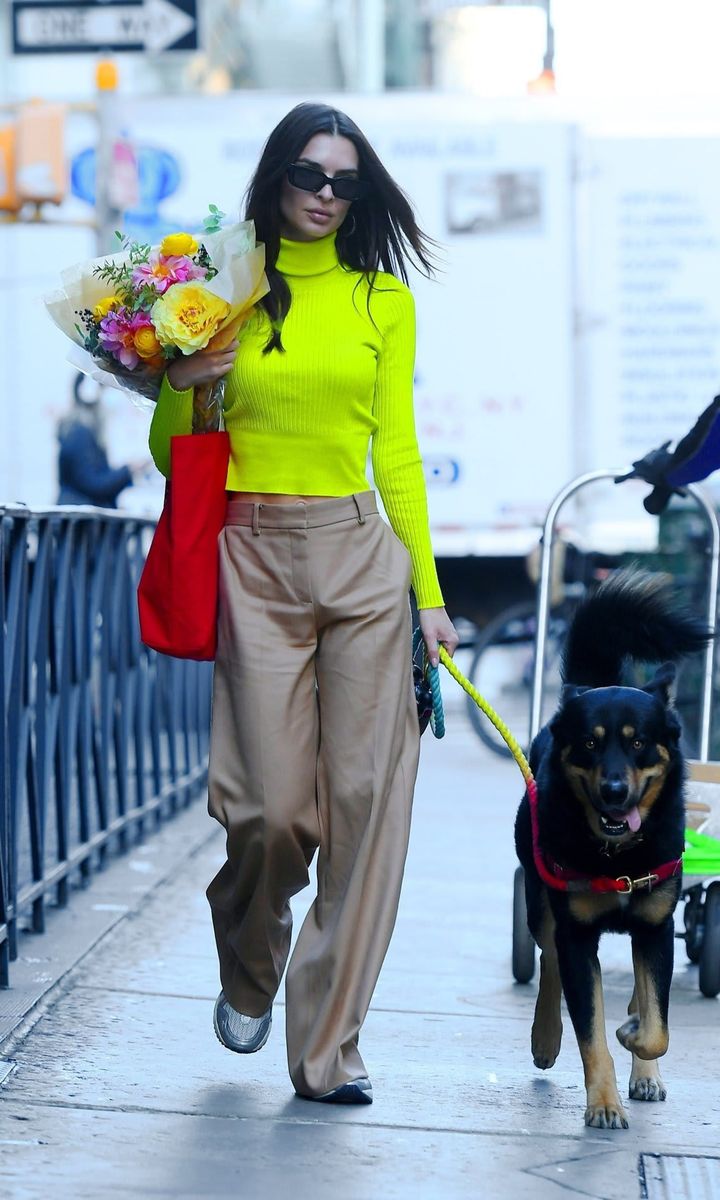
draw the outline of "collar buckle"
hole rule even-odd
[[[620,890],[622,894],[629,894],[642,888],[647,888],[648,893],[659,882],[660,876],[654,872],[647,875],[633,880],[628,876],[621,876],[616,879],[616,883],[627,885]]]

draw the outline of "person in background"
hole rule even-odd
[[[130,486],[147,470],[149,463],[145,461],[130,464],[116,468],[110,466],[104,445],[102,408],[99,392],[91,389],[83,375],[78,375],[75,380],[73,404],[69,413],[60,421],[58,429],[59,451],[58,467],[59,483],[58,505],[92,505],[105,508],[117,508],[117,497],[126,488]]]
[[[226,1048],[245,1055],[261,1049],[270,1034],[272,1006],[291,946],[291,897],[308,883],[308,867],[318,847],[318,894],[301,930],[288,969],[286,988],[287,1051],[291,1079],[300,1097],[328,1103],[368,1104],[374,1093],[357,1043],[395,921],[406,854],[419,749],[419,723],[412,676],[409,589],[412,579],[428,656],[436,664],[441,644],[452,654],[459,639],[445,611],[430,542],[425,484],[413,418],[414,302],[406,283],[408,260],[429,270],[428,248],[408,201],[351,118],[323,104],[301,104],[272,131],[250,187],[246,212],[265,248],[270,289],[232,347],[176,359],[167,370],[151,425],[150,448],[160,472],[168,475],[170,438],[191,431],[194,386],[226,376],[225,423],[231,443],[228,517],[220,541],[220,597],[209,772],[209,811],[227,830],[227,861],[208,888],[223,986],[214,1009],[215,1033]],[[383,521],[365,473],[370,442],[374,479],[390,521]]]

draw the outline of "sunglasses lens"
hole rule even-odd
[[[332,190],[336,197],[348,201],[358,200],[363,193],[363,185],[362,181],[352,178],[339,178],[332,180]]]
[[[338,198],[348,201],[355,201],[365,194],[366,186],[364,181],[354,178],[347,178],[343,177],[330,179],[318,170],[298,164],[291,164],[287,169],[287,176],[292,186],[313,193],[319,192],[329,182],[334,195]]]
[[[291,165],[288,169],[288,177],[291,184],[299,189],[311,192],[317,192],[321,190],[325,182],[325,177],[323,173],[317,170],[307,167],[299,165]]]

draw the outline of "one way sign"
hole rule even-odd
[[[197,50],[197,0],[60,0],[13,0],[13,52],[17,54],[142,51]]]

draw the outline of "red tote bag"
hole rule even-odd
[[[218,537],[225,523],[227,503],[226,481],[230,449],[229,437],[226,431],[176,436],[171,439],[171,468],[164,505],[138,586],[138,600],[141,640],[152,649],[173,657],[212,661],[216,652],[219,560]]]

